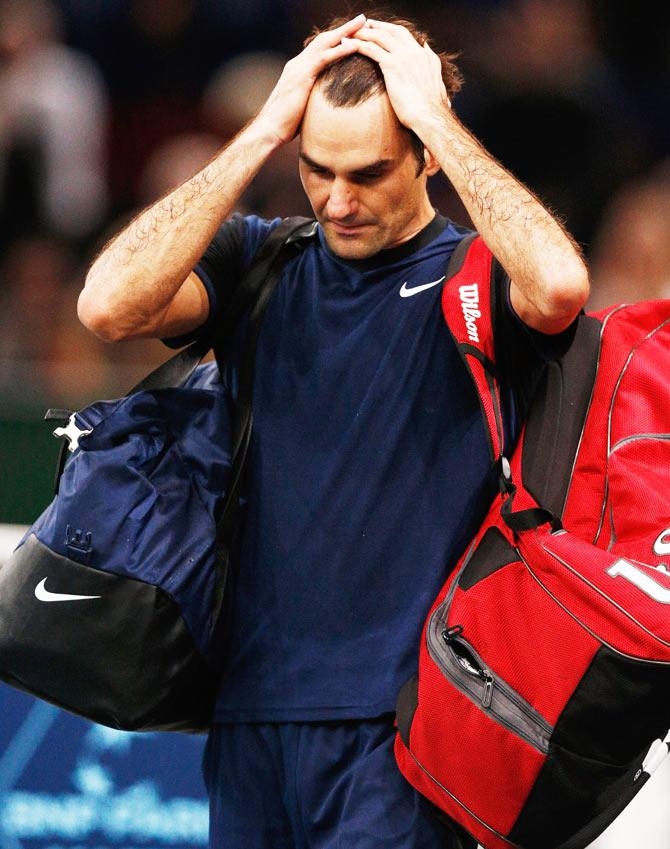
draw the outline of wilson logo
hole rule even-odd
[[[464,285],[459,287],[459,294],[468,337],[472,342],[479,342],[478,330],[476,320],[481,317],[481,313],[479,309],[479,300],[478,283]]]

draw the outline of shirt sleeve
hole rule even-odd
[[[209,333],[221,315],[257,251],[269,233],[282,219],[267,221],[256,216],[244,217],[238,213],[220,226],[212,241],[194,269],[205,287],[209,301],[208,317],[201,326],[187,334],[162,340],[169,348],[179,348],[189,344]]]

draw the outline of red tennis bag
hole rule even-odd
[[[670,354],[670,300],[613,307],[597,314],[580,316],[574,342],[563,359],[549,364],[510,464],[504,458],[489,299],[493,257],[479,237],[471,243],[461,269],[444,284],[443,307],[446,320],[476,383],[489,433],[492,453],[501,471],[501,490],[481,529],[444,586],[429,613],[422,636],[418,677],[406,683],[398,699],[396,755],[401,771],[414,786],[488,849],[582,849],[598,836],[634,796],[668,748],[664,738],[670,723]]]

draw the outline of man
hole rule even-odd
[[[359,16],[320,33],[289,63],[260,114],[199,174],[143,213],[103,251],[91,268],[78,308],[83,322],[109,341],[144,336],[173,337],[171,344],[183,343],[216,321],[244,267],[274,224],[252,217],[225,222],[246,186],[273,152],[300,132],[300,176],[320,226],[315,241],[288,264],[265,316],[257,353],[248,509],[238,556],[232,633],[204,769],[210,798],[212,847],[248,849],[295,847],[366,849],[434,849],[459,845],[454,835],[403,780],[392,763],[393,710],[399,686],[415,671],[421,625],[431,601],[481,520],[495,489],[478,402],[440,314],[440,290],[448,258],[466,231],[434,213],[427,194],[427,177],[443,169],[501,266],[498,347],[506,388],[506,425],[511,436],[543,359],[565,346],[571,323],[588,296],[587,272],[576,248],[553,217],[467,133],[451,111],[449,95],[457,89],[458,75],[448,57],[437,57],[417,29]]]

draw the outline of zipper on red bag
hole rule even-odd
[[[460,692],[498,723],[520,737],[544,755],[548,754],[549,742],[553,728],[542,715],[487,665],[464,635],[464,628],[459,625],[448,627],[445,623],[445,617],[452,597],[448,597],[440,608],[436,610],[431,618],[427,631],[427,646],[430,655],[442,673]]]

